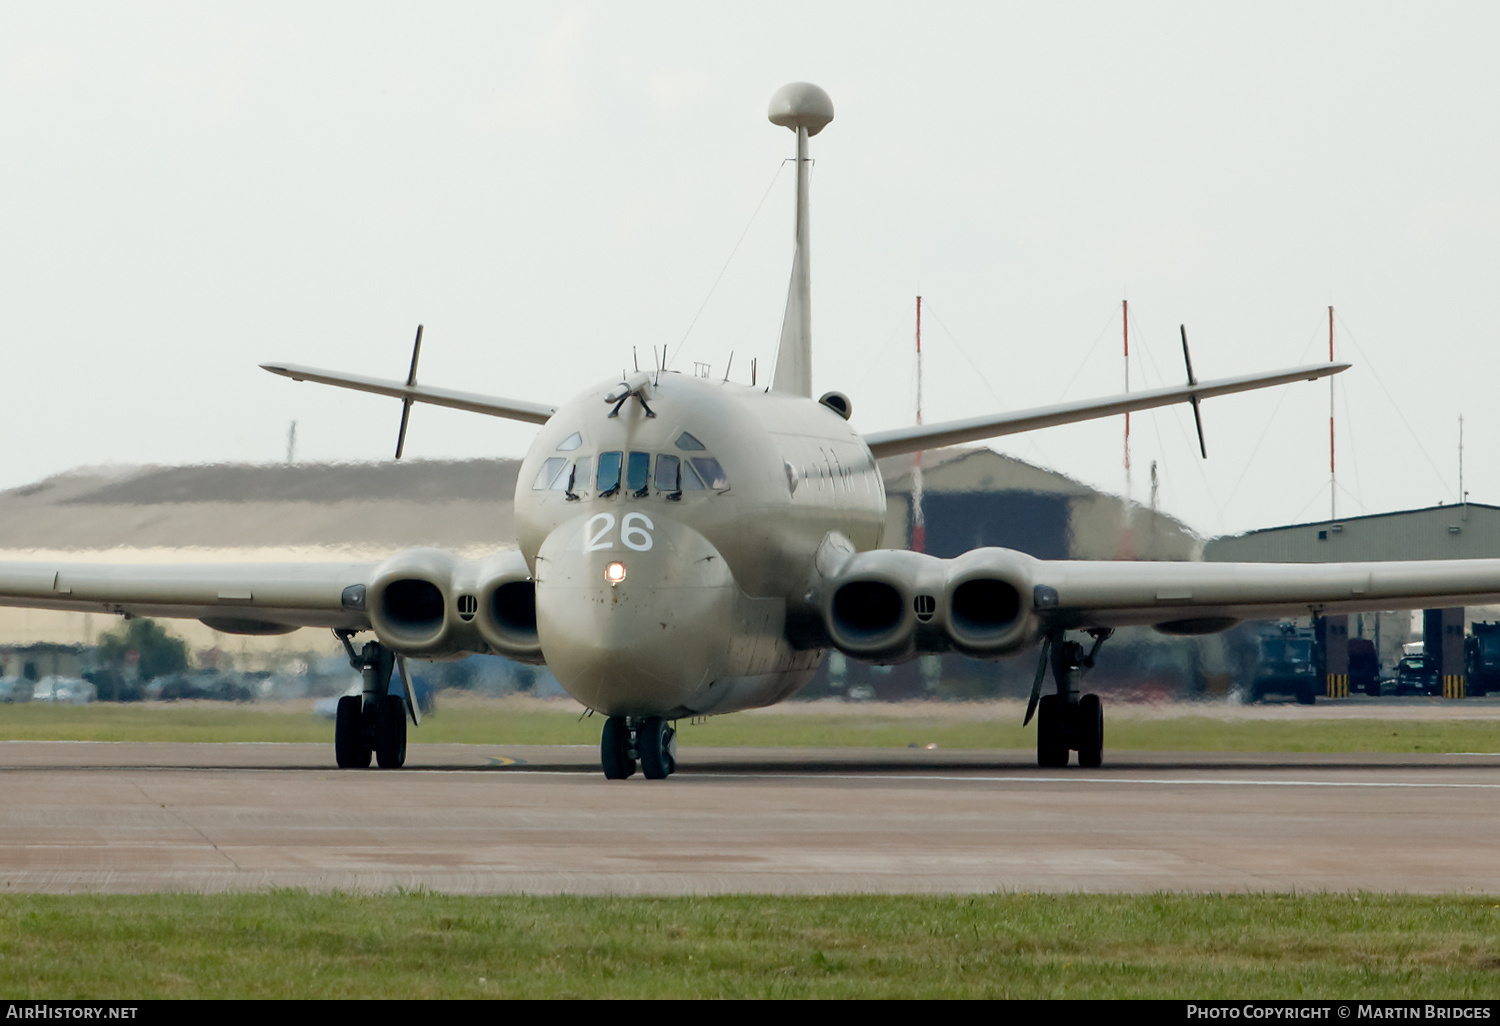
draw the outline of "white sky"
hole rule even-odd
[[[1487,442],[1499,432],[1496,284],[1500,281],[1500,5],[1475,3],[571,4],[71,3],[12,0],[0,6],[0,320],[5,335],[2,488],[88,463],[280,460],[295,417],[299,460],[383,459],[393,450],[399,403],[275,378],[255,366],[274,359],[400,378],[417,322],[425,322],[424,383],[558,402],[665,343],[680,370],[696,359],[770,375],[791,259],[792,136],[764,120],[769,95],[786,80],[814,80],[832,95],[838,118],[812,145],[815,387],[849,392],[863,431],[911,422],[913,295],[926,296],[927,421],[1120,390],[1119,300],[1130,298],[1134,388],[1180,380],[1177,323],[1186,322],[1200,379],[1326,359],[1326,306],[1337,307],[1339,355],[1357,365],[1339,380],[1339,513],[1375,512],[1456,499],[1458,416],[1465,415],[1465,485],[1474,501],[1500,503],[1500,466]],[[1206,535],[1323,517],[1329,512],[1326,384],[1207,402],[1208,462],[1197,462],[1189,412],[1134,416],[1134,496],[1147,502],[1149,463],[1160,460],[1160,505]],[[1116,492],[1125,489],[1119,419],[998,441],[996,447]],[[453,411],[414,410],[408,456],[521,455],[533,429]],[[748,223],[744,241],[680,353],[683,336]]]

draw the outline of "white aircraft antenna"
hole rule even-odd
[[[811,83],[792,83],[781,87],[773,96],[768,107],[768,119],[774,124],[795,131],[797,138],[797,170],[794,259],[772,388],[811,398],[811,357],[810,259],[807,139],[821,131],[834,117],[833,104],[825,91]]]

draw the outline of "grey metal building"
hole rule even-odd
[[[1476,503],[1464,503],[1274,527],[1213,539],[1204,545],[1203,558],[1210,561],[1243,562],[1326,562],[1490,558],[1500,556],[1500,507]],[[1445,695],[1461,698],[1467,691],[1464,660],[1465,609],[1459,608],[1425,610],[1423,616],[1424,652],[1436,657]],[[1319,618],[1325,643],[1329,695],[1347,694],[1349,616]]]

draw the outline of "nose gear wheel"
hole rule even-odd
[[[606,779],[628,779],[636,772],[638,759],[640,768],[647,779],[664,779],[675,771],[676,732],[666,719],[655,717],[633,720],[622,717],[610,717],[604,726],[601,739],[601,766]]]
[[[635,773],[637,766],[635,757],[631,752],[630,728],[623,717],[610,717],[605,724],[601,740],[601,760],[603,772],[606,779],[627,779]]]

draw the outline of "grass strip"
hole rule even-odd
[[[784,997],[1493,999],[1500,995],[1500,898],[1351,895],[1064,895],[615,898],[579,897],[466,897],[417,892],[377,895],[276,892],[221,895],[0,895],[0,992],[13,999],[290,998]]]
[[[1500,720],[1231,719],[1188,712],[1178,716],[1111,714],[1106,717],[1106,750],[1240,752],[1500,752]],[[1018,717],[997,718],[991,713],[967,715],[963,704],[938,706],[930,715],[905,709],[898,715],[872,707],[859,713],[738,714],[680,726],[679,744],[718,747],[925,747],[972,749],[1025,749],[1035,745],[1035,726],[1023,728]],[[0,739],[216,742],[332,742],[332,724],[302,707],[243,706],[209,703],[64,706],[37,703],[0,706]],[[442,707],[409,733],[411,743],[540,744],[597,745],[603,720],[599,717],[580,718],[578,712],[500,701]]]

